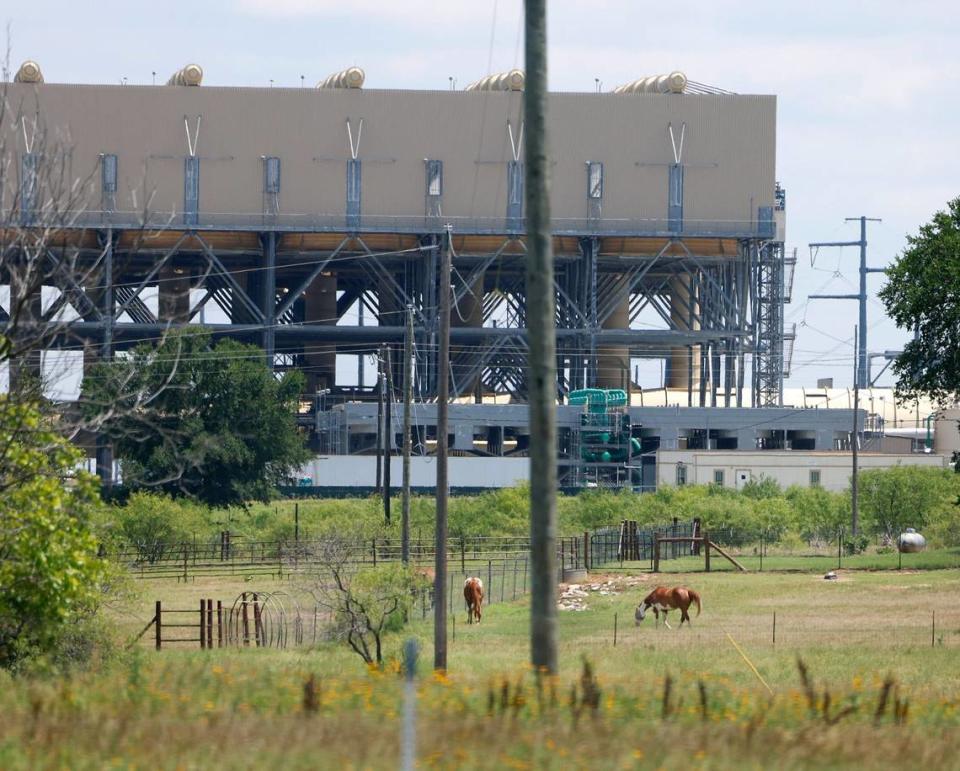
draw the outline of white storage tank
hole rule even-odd
[[[195,87],[201,84],[203,76],[203,71],[200,65],[191,63],[176,71],[167,81],[168,86],[176,85],[177,86],[188,86]]]
[[[686,75],[678,70],[667,74],[647,76],[617,87],[612,92],[618,94],[653,93],[668,94],[666,93],[683,94],[688,83]]]
[[[318,89],[336,88],[357,89],[361,88],[365,81],[365,72],[360,68],[354,66],[333,74],[316,84]]]
[[[908,528],[898,537],[898,548],[901,553],[916,553],[921,551],[925,548],[926,544],[925,538],[913,528]]]
[[[43,83],[44,79],[40,68],[36,61],[28,60],[23,62],[17,71],[14,77],[14,82],[21,83]]]
[[[938,454],[946,456],[949,461],[954,452],[960,451],[960,408],[948,408],[937,413],[934,420],[934,451]]]
[[[523,91],[525,84],[525,75],[523,71],[518,69],[514,69],[506,72],[490,75],[468,85],[465,89],[467,91]]]

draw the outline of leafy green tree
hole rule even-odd
[[[97,528],[98,533],[103,539],[118,547],[135,549],[140,560],[148,562],[154,562],[168,556],[173,547],[198,537],[202,539],[212,537],[214,529],[209,510],[201,505],[185,499],[175,500],[165,495],[139,491],[131,493],[124,506],[105,507]]]
[[[778,483],[774,478],[762,474],[756,479],[751,479],[742,486],[741,493],[745,496],[757,500],[773,498],[779,498],[783,496],[783,492]]]
[[[838,530],[850,521],[850,498],[844,494],[831,492],[819,487],[802,487],[797,485],[789,487],[785,494],[786,499],[793,510],[793,518],[800,536],[808,541],[830,541],[836,538]]]
[[[865,524],[875,532],[894,540],[905,527],[920,529],[947,517],[958,519],[955,478],[951,472],[945,469],[898,466],[887,469],[871,469],[860,473],[860,505]]]
[[[121,463],[125,484],[135,488],[160,490],[175,496],[188,496],[217,507],[269,499],[275,487],[290,478],[309,457],[296,422],[296,411],[305,380],[300,372],[288,371],[278,380],[265,363],[262,349],[224,339],[213,345],[208,329],[188,327],[170,333],[157,348],[145,345],[134,348],[128,357],[97,365],[83,383],[82,401],[86,411],[99,416]],[[146,411],[132,408],[143,393],[153,394]]]
[[[96,612],[105,565],[97,556],[97,542],[89,527],[92,516],[100,504],[96,477],[76,470],[83,455],[53,430],[52,421],[43,416],[38,406],[0,395],[0,591],[0,667],[11,667],[33,654],[51,654],[73,625]]]
[[[926,395],[943,404],[960,398],[960,197],[948,202],[947,210],[936,213],[931,222],[922,226],[918,235],[908,237],[908,246],[887,271],[887,283],[879,293],[888,314],[901,328],[918,331],[917,336],[905,345],[903,353],[893,365],[898,377],[897,390],[907,397]]]

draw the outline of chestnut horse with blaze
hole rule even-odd
[[[468,623],[473,624],[474,618],[478,624],[481,621],[483,597],[484,597],[482,580],[478,577],[469,577],[465,580],[464,587],[464,598],[466,603]]]
[[[695,602],[698,617],[701,611],[701,599],[698,593],[691,589],[684,587],[667,588],[659,586],[652,590],[637,608],[635,614],[636,625],[640,625],[644,618],[648,609],[652,608],[656,618],[657,625],[659,625],[659,615],[663,614],[665,624],[667,628],[671,628],[667,620],[668,610],[679,609],[681,613],[681,627],[684,621],[692,623],[687,609]]]

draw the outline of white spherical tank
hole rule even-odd
[[[44,81],[41,69],[35,61],[28,60],[23,62],[17,71],[14,77],[14,82],[23,83],[43,83]]]
[[[901,553],[916,553],[922,551],[926,545],[926,539],[912,528],[908,528],[898,537],[898,548]]]

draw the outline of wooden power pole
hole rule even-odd
[[[439,347],[437,369],[438,382],[436,480],[435,574],[434,587],[434,669],[440,671],[447,670],[447,639],[446,566],[448,483],[448,424],[450,319],[451,227],[447,224],[443,238],[439,283]]]
[[[525,161],[525,190],[527,249],[526,277],[527,323],[529,341],[528,380],[530,432],[531,562],[531,661],[536,669],[556,673],[558,669],[557,641],[556,504],[557,477],[555,315],[553,259],[550,226],[546,124],[546,0],[525,0],[525,89],[523,99],[526,140]]]
[[[407,564],[409,560],[409,534],[411,457],[412,443],[411,433],[412,391],[412,369],[413,325],[413,306],[407,306],[403,367],[403,399],[404,403],[403,420],[403,436],[402,489],[401,554],[403,563]]]

